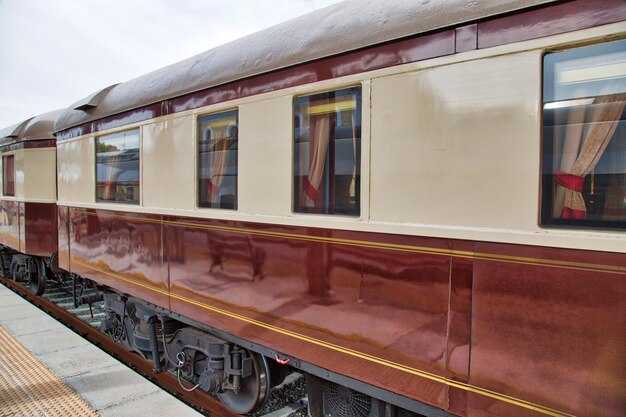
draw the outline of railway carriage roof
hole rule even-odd
[[[9,126],[0,130],[0,144],[3,144],[8,141],[14,141],[19,135],[22,131],[26,125],[31,119],[27,119],[27,120],[11,126]]]
[[[205,52],[126,82],[105,88],[70,106],[60,117],[54,130],[59,131],[158,102],[241,79],[389,41],[481,19],[549,2],[555,0],[385,0],[349,0],[313,12],[220,46]]]
[[[28,119],[15,125],[0,130],[0,146],[3,146],[19,142],[35,140],[44,140],[55,139],[54,132],[54,125],[59,116],[64,112],[63,108],[55,111],[48,112]]]

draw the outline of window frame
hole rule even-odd
[[[2,186],[2,190],[3,196],[8,197],[15,197],[15,153],[9,154],[2,154],[2,162],[3,174],[2,179],[3,183]],[[11,159],[12,163],[12,171],[11,173],[12,177],[12,181],[7,181],[7,160]],[[9,193],[7,189],[9,184],[11,184],[11,189]]]
[[[142,205],[142,152],[142,131],[141,127],[135,127],[133,128],[97,136],[94,136],[94,174],[95,185],[94,188],[94,198],[96,203],[101,204],[118,204],[140,206]],[[100,140],[113,139],[117,137],[126,135],[131,132],[136,132],[137,138],[137,148],[129,148],[132,149],[137,149],[138,157],[137,165],[138,179],[137,192],[133,187],[133,196],[137,195],[136,199],[130,200],[104,199],[98,197],[99,178],[98,177],[98,154],[99,156],[98,145]],[[104,182],[109,182],[108,177]]]
[[[291,211],[293,215],[343,217],[353,219],[360,219],[362,215],[362,198],[361,179],[363,159],[363,92],[365,88],[361,82],[357,84],[351,84],[296,94],[292,95],[291,118],[291,144],[292,148],[291,179],[292,183],[291,188]],[[297,171],[299,164],[299,158],[297,148],[295,118],[299,117],[299,128],[304,127],[304,121],[302,111],[297,109],[298,100],[304,98],[345,92],[347,96],[354,93],[356,96],[355,119],[355,131],[358,131],[358,135],[355,135],[356,141],[356,159],[355,164],[356,168],[355,179],[355,204],[353,212],[345,212],[337,211],[337,207],[324,207],[318,210],[298,210],[298,202],[300,190],[298,186]],[[334,152],[329,148],[328,153]]]
[[[616,42],[626,42],[622,40],[591,45],[579,46],[561,50],[550,50],[545,52],[542,58],[542,101],[541,126],[539,212],[539,224],[542,228],[561,229],[582,229],[608,231],[621,231],[626,230],[626,220],[554,218],[553,214],[555,182],[554,177],[555,169],[553,148],[555,139],[554,128],[554,109],[546,110],[545,105],[549,103],[563,103],[572,102],[572,106],[580,103],[591,104],[594,99],[604,95],[586,96],[582,95],[564,99],[557,99],[555,93],[555,76],[557,64],[561,62],[566,62],[573,57],[578,59],[600,56],[611,50]],[[610,95],[619,93],[610,93]]]
[[[196,208],[203,210],[225,210],[235,212],[239,209],[239,138],[239,107],[232,107],[218,110],[207,113],[203,113],[196,115],[195,122],[196,129],[195,141],[195,177],[196,181],[195,192]],[[222,207],[220,201],[220,206],[215,206],[210,202],[203,202],[202,195],[202,188],[204,181],[201,175],[202,164],[201,155],[201,142],[200,137],[204,138],[204,131],[201,127],[203,121],[214,119],[226,119],[234,116],[235,120],[235,127],[237,128],[236,147],[236,162],[235,166],[236,174],[236,178],[234,182],[234,198],[232,207]],[[210,164],[207,164],[207,169],[210,169]],[[225,170],[227,169],[228,165],[226,165]]]

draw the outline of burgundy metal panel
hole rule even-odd
[[[7,200],[0,200],[0,244],[18,251],[20,250],[20,219],[19,204],[17,201]]]
[[[473,259],[454,256],[451,260],[450,289],[450,303],[449,330],[447,344],[447,379],[467,384],[470,382],[470,371],[469,367],[470,361],[472,300],[473,284]],[[449,391],[449,410],[460,415],[467,415],[467,391],[450,386]],[[458,251],[472,253],[474,249],[473,242],[454,241],[453,250]]]
[[[471,24],[456,28],[455,35],[455,52],[459,53],[477,49],[477,32],[478,24]]]
[[[166,217],[171,291],[171,308],[176,312],[295,357],[410,397],[445,408],[447,390],[444,384],[380,364],[367,357],[374,357],[444,377],[446,373],[450,256],[380,248],[377,243],[389,242],[390,236],[372,234],[367,236],[373,247],[364,248],[341,242],[364,238],[361,234],[352,232],[195,220],[192,227],[188,219]],[[446,248],[447,241],[409,237],[394,237],[394,243]],[[304,342],[297,334],[319,342]],[[358,354],[345,354],[346,349]]]
[[[69,207],[62,206],[58,206],[57,212],[58,214],[58,261],[59,267],[67,271],[71,272],[70,255],[70,222]]]
[[[626,352],[624,348],[624,330],[626,326],[626,254],[620,254],[481,243],[477,243],[474,277],[471,367],[471,384],[575,415],[598,416],[623,415],[626,405],[625,389]],[[538,415],[531,411],[487,397],[469,394],[469,415],[517,416]]]
[[[57,134],[57,140],[62,140],[100,131],[156,118],[165,115],[169,113],[169,105],[165,102],[152,104],[141,108],[125,112],[109,117],[90,123],[89,123],[66,130]]]
[[[485,48],[562,33],[578,30],[621,21],[626,19],[626,2],[622,0],[576,0],[547,6],[478,23],[478,48]]]
[[[70,208],[70,244],[73,271],[206,324],[278,351],[281,355],[308,362],[464,416],[527,416],[544,414],[615,415],[626,406],[623,395],[625,354],[622,337],[626,322],[626,255],[621,254],[468,242],[441,239],[151,215]]]
[[[21,252],[25,252],[25,219],[24,206],[24,202],[18,202],[19,224],[19,251]]]
[[[49,257],[52,253],[57,251],[58,239],[58,226],[57,209],[55,203],[35,203],[27,202],[20,205],[23,207],[23,216],[24,220],[23,225],[24,246],[22,252],[26,254],[37,256]]]
[[[56,148],[56,139],[51,139],[47,140],[33,140],[22,142],[23,144],[23,148],[26,149],[52,148]]]
[[[77,273],[123,292],[129,293],[153,303],[167,307],[167,280],[163,265],[161,216],[137,214],[118,216],[113,212],[102,210],[93,210],[70,208],[70,262],[72,272]]]
[[[14,151],[18,149],[31,149],[52,148],[56,148],[56,140],[51,139],[49,140],[35,140],[25,141],[14,143],[10,145],[2,146],[0,149],[0,153],[5,153]]]

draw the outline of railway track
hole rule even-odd
[[[153,373],[153,364],[137,355],[126,350],[120,345],[112,341],[109,336],[100,331],[100,322],[105,318],[103,301],[95,302],[88,306],[75,307],[73,300],[71,285],[64,286],[54,285],[47,289],[43,296],[34,296],[27,287],[21,284],[0,276],[0,282],[86,339],[161,387],[205,415],[212,417],[239,417],[225,408],[218,400],[199,390],[191,392],[185,392],[180,386],[175,376],[165,372],[157,374]],[[304,417],[308,415],[306,404],[304,381],[300,374],[293,373],[288,376],[283,384],[273,390],[270,397],[263,408],[252,415],[252,417]],[[85,292],[82,296],[89,296],[90,292]]]

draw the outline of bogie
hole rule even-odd
[[[101,326],[103,331],[129,350],[134,351],[153,363],[154,372],[170,372],[177,376],[180,385],[186,390],[200,389],[219,398],[224,405],[236,413],[245,414],[262,407],[269,395],[272,384],[280,383],[284,377],[284,370],[270,365],[270,361],[264,356],[236,345],[204,331],[186,325],[170,317],[162,311],[150,307],[139,300],[108,291],[104,296],[106,317]]]

